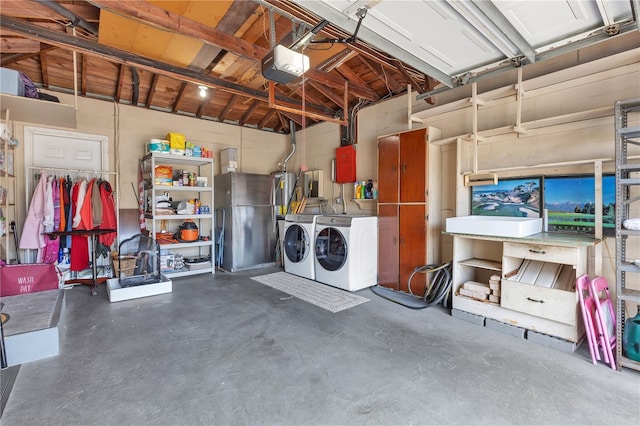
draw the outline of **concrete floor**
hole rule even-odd
[[[96,298],[90,295],[87,286],[67,290],[67,309],[62,329],[61,356],[23,364],[1,420],[2,425],[237,425],[358,425],[461,424],[576,424],[637,425],[640,417],[640,374],[631,370],[614,371],[602,364],[592,365],[584,346],[571,355],[453,318],[442,307],[413,311],[379,298],[368,290],[357,292],[371,301],[334,314],[255,282],[248,277],[276,271],[277,268],[174,279],[173,293],[111,304],[102,285]]]

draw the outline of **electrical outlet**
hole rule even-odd
[[[342,203],[342,199],[338,197],[339,198],[335,198],[334,201],[335,204],[340,204]]]

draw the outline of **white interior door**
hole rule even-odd
[[[109,163],[108,156],[108,136],[53,129],[25,126],[24,131],[24,149],[26,206],[28,207],[35,184],[35,175],[42,169],[46,169],[49,175],[69,175],[73,178],[81,176],[88,178],[102,171],[107,171]],[[35,262],[35,250],[21,250],[21,261]]]
[[[107,136],[51,129],[25,126],[25,170],[30,170],[30,167],[38,167],[83,170],[93,171],[108,170],[108,140]]]

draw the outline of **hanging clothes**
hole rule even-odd
[[[84,179],[74,185],[74,190],[77,185],[77,191],[74,198],[72,198],[72,204],[74,208],[73,223],[73,229],[77,228],[81,223],[81,211],[84,204],[87,188],[88,182]]]
[[[45,233],[51,233],[54,229],[54,206],[53,199],[52,178],[50,175],[47,179],[45,190],[45,203],[43,223],[43,229]]]
[[[79,209],[80,211],[80,222],[77,226],[77,229],[82,229],[89,230],[94,229],[93,219],[92,204],[92,196],[94,185],[95,179],[93,179],[87,183],[86,187],[86,191],[84,201]]]
[[[59,230],[61,216],[60,199],[60,185],[58,179],[54,178],[52,182],[53,207],[54,211],[53,230],[55,231]]]
[[[103,214],[103,207],[101,199],[100,184],[103,182],[102,179],[93,179],[93,189],[91,194],[92,214],[92,219],[94,228],[98,228],[101,226]]]
[[[70,271],[80,271],[89,267],[89,258],[88,239],[86,236],[72,235],[71,238],[70,263]],[[71,200],[72,214],[74,218],[74,223],[76,217],[80,218],[79,205],[79,200],[83,200],[85,195],[87,182],[84,180],[75,184],[74,183],[71,193]],[[68,227],[72,226],[70,221]]]
[[[102,208],[102,215],[100,229],[117,229],[117,219],[115,209],[115,204],[112,187],[108,181],[102,181],[99,185],[99,191]],[[113,243],[118,233],[114,232],[113,233],[103,234],[99,236],[99,242],[109,248]]]
[[[46,185],[48,178],[46,171],[41,171],[39,180],[37,184],[30,203],[26,218],[24,223],[19,245],[19,249],[39,249],[45,246],[42,223],[45,215],[45,201]]]
[[[66,226],[65,195],[65,178],[60,178],[58,183],[59,187],[59,200],[60,214],[58,227],[58,231],[64,231]]]
[[[65,231],[72,231],[73,215],[72,196],[71,196],[73,184],[71,179],[69,175],[67,175],[65,181],[65,187],[64,189],[65,193],[64,197],[65,201],[65,214],[66,218]],[[66,236],[65,241],[64,247],[70,248],[71,244],[71,236]]]

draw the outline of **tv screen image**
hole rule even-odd
[[[595,176],[584,176],[561,176],[545,177],[544,184],[544,208],[548,210],[548,232],[580,233],[595,234]],[[615,226],[615,175],[604,175],[602,179],[603,197],[603,232],[610,234],[614,232]]]
[[[471,206],[471,215],[498,216],[523,217],[531,217],[536,218],[540,217],[541,193],[541,177],[534,177],[532,178],[502,179],[495,185],[490,185],[476,186],[472,187],[471,195],[472,199]]]

